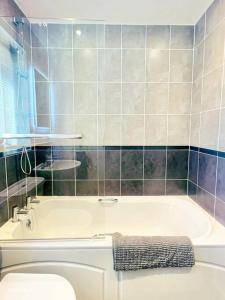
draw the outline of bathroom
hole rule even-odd
[[[225,0],[183,0],[179,1],[147,0],[118,1],[88,0],[79,1],[63,0],[0,0],[0,298],[4,300],[12,298],[6,294],[10,291],[19,299],[29,299],[29,287],[39,284],[39,298],[54,299],[100,300],[167,299],[168,295],[176,299],[207,299],[225,300],[225,87]],[[143,243],[143,237],[151,244],[155,236],[167,244],[167,238],[187,237],[194,253],[195,265],[186,267],[143,267],[134,272],[115,269],[117,232],[129,238],[135,237]],[[123,260],[121,266],[128,267]],[[19,286],[23,280],[25,287]],[[54,286],[55,294],[50,294]],[[20,296],[21,288],[25,294]]]

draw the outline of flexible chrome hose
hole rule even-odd
[[[24,146],[23,145],[22,152],[20,160],[20,164],[22,172],[26,175],[30,175],[32,171],[32,169],[30,160],[27,150],[28,149]],[[27,160],[29,168],[28,172],[27,173],[26,166],[26,160]],[[25,168],[23,165],[23,160],[25,156]]]

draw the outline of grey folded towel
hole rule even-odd
[[[192,267],[195,263],[194,253],[192,244],[189,238],[184,236],[148,236],[150,237],[142,236],[124,236],[118,233],[114,233],[112,237],[113,239],[113,249],[114,271],[134,271],[142,269],[162,268],[173,267]]]

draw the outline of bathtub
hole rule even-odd
[[[206,300],[213,299],[220,300],[225,299],[225,228],[216,221],[189,198],[185,196],[161,196],[157,197],[123,197],[98,199],[100,197],[39,197],[40,203],[32,204],[33,208],[27,216],[22,216],[20,222],[14,224],[10,220],[0,228],[0,247],[1,277],[10,272],[53,273],[66,277],[73,286],[76,292],[78,300],[121,300],[148,299],[162,300],[167,299],[168,295],[173,299],[192,300],[202,299]],[[166,269],[144,270],[133,272],[113,272],[112,243],[111,235],[114,231],[130,235],[188,235],[191,239],[195,248],[196,264],[192,269]]]

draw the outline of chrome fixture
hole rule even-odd
[[[32,227],[32,223],[30,219],[29,218],[26,222],[26,227],[30,229],[31,231]]]
[[[114,198],[105,198],[101,199],[99,199],[97,200],[101,203],[117,203],[118,201],[118,199]]]
[[[23,25],[25,24],[24,18],[22,17],[14,17],[13,22],[16,26]]]
[[[26,198],[26,203],[25,210],[28,211],[32,209],[33,209],[31,205],[33,204],[37,204],[40,203],[40,200],[37,200],[37,199],[30,196],[29,196],[27,197]]]
[[[28,210],[26,209],[21,209],[17,206],[16,206],[12,208],[12,222],[14,223],[22,221],[19,219],[19,215],[26,215],[28,214]]]
[[[12,208],[12,222],[15,223],[20,221],[18,217],[18,215],[19,207],[16,206]]]

